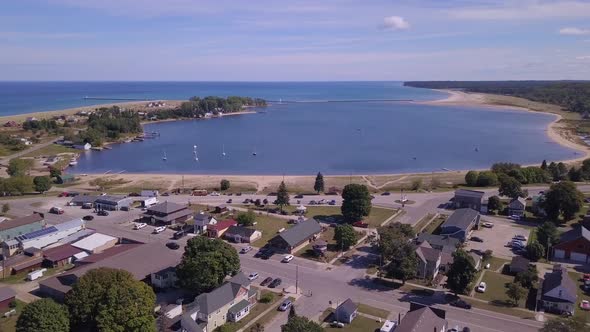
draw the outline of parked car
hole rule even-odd
[[[212,192],[211,194],[210,192],[210,196],[220,196],[220,194],[216,192]]]
[[[166,197],[171,195],[167,192],[166,192],[162,194],[162,196],[166,196]]]
[[[476,290],[477,292],[484,293],[486,291],[487,285],[486,283],[482,281],[477,287]]]
[[[380,195],[384,196],[388,196],[392,193],[388,192],[384,192]]]
[[[287,299],[286,300],[282,302],[278,309],[280,311],[285,311],[289,309],[292,305],[292,304],[291,300]]]
[[[243,202],[243,204],[249,204],[251,202],[250,199],[245,199]]]
[[[186,235],[186,232],[183,230],[178,230],[180,231],[176,231],[173,235],[173,239],[177,240],[180,239]]]
[[[480,242],[480,243],[484,242],[483,239],[480,238],[476,236],[474,236],[470,238],[470,240],[476,242]]]
[[[160,227],[155,227],[153,233],[156,234],[160,233],[166,230],[167,227],[165,226],[158,226]]]
[[[358,221],[352,224],[352,225],[356,227],[363,228],[368,228],[369,224],[361,221]]]
[[[63,192],[59,194],[58,197],[68,197],[68,192]]]
[[[520,241],[527,241],[527,237],[522,235],[516,235],[512,238]]]
[[[238,196],[241,196],[242,194],[243,193],[239,192],[234,195]]]
[[[226,203],[229,204],[233,203],[233,201],[231,198],[227,200]]]
[[[270,283],[268,287],[271,288],[275,288],[279,286],[280,284],[281,286],[282,280],[279,278],[274,279],[271,283]]]
[[[97,213],[98,216],[108,216],[109,214],[110,213],[104,210],[99,210]]]
[[[457,326],[454,327],[448,330],[448,332],[460,332],[459,327]]]
[[[263,260],[267,260],[273,256],[275,252],[271,249],[266,249],[268,250],[265,250],[261,256],[261,257]]]
[[[582,300],[580,304],[580,308],[583,310],[590,310],[590,302],[587,300]]]
[[[87,215],[82,218],[82,219],[86,221],[90,221],[94,219],[94,216],[90,215]]]
[[[336,205],[336,200],[330,200],[329,203],[329,205]]]
[[[247,253],[253,249],[251,246],[245,246],[247,247],[243,247],[240,251],[241,254],[243,254]]]
[[[332,321],[330,324],[331,327],[338,328],[344,328],[344,323],[337,321]]]
[[[55,214],[63,214],[64,212],[65,211],[61,208],[57,207],[53,207],[51,208],[50,208],[49,212]]]
[[[302,199],[304,196],[301,194],[297,194],[299,195],[294,196],[294,198],[298,199]]]
[[[293,260],[294,256],[289,254],[289,255],[284,256],[282,260],[283,263],[288,263]]]
[[[318,203],[314,200],[311,200],[309,203],[309,205],[315,205]]]
[[[145,223],[135,223],[134,228],[136,230],[142,229],[143,228],[147,226],[147,224]]]
[[[180,245],[178,243],[174,242],[170,242],[166,243],[166,246],[170,249],[174,250],[178,250],[180,247]]]
[[[483,224],[482,222],[482,227],[491,228],[493,228],[494,224],[490,222],[484,222]]]
[[[521,216],[517,215],[512,215],[508,217],[511,219],[517,221],[521,220]]]
[[[461,299],[458,299],[451,302],[450,301],[450,305],[456,307],[466,309],[471,309],[471,304]]]
[[[272,277],[268,277],[264,279],[260,284],[260,286],[265,286],[269,284],[273,279]]]
[[[259,274],[255,272],[251,273],[250,273],[248,277],[249,280],[252,281],[258,278],[259,276]]]
[[[82,207],[80,208],[85,209],[92,209],[93,205],[92,203],[83,203]]]

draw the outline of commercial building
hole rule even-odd
[[[55,267],[64,266],[72,263],[76,256],[84,251],[69,244],[65,244],[60,246],[48,249],[43,251],[43,259],[44,257],[43,265],[50,268]]]
[[[10,303],[16,300],[16,293],[9,287],[0,287],[0,311],[5,311],[10,307]]]
[[[460,208],[452,213],[449,217],[441,226],[440,235],[446,235],[460,240],[464,242],[467,238],[473,228],[479,225],[480,218],[480,214],[476,210],[469,208]]]
[[[174,225],[178,223],[185,223],[192,218],[192,212],[186,205],[182,205],[172,202],[166,201],[147,208],[147,210],[142,216],[145,222],[155,225]]]
[[[91,235],[76,242],[72,243],[72,246],[85,251],[90,254],[99,253],[105,250],[113,247],[117,244],[118,240],[117,238],[107,235],[99,233],[95,233]]]
[[[316,220],[312,218],[298,224],[278,234],[273,238],[269,242],[273,247],[282,252],[288,253],[292,253],[296,252],[317,239],[318,235],[322,232],[322,228]]]
[[[485,193],[481,191],[477,191],[464,189],[459,189],[455,191],[453,202],[454,208],[458,209],[465,208],[469,208],[477,211],[481,211],[483,197]]]
[[[119,210],[123,207],[129,207],[133,201],[133,199],[128,197],[122,196],[112,196],[106,195],[104,196],[100,196],[95,200],[94,205],[96,210],[102,210],[115,211]]]
[[[44,218],[42,214],[35,213],[31,215],[23,217],[12,219],[6,220],[0,223],[0,241],[5,241],[13,239],[18,236],[21,235],[39,230],[41,230],[44,226]]]

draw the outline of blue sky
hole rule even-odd
[[[3,2],[0,12],[0,80],[210,80],[233,81],[396,80],[590,79],[590,1],[510,0],[356,0],[233,0],[20,0]]]

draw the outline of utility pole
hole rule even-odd
[[[298,294],[298,265],[296,265],[296,294]]]

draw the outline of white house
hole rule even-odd
[[[74,150],[75,149],[84,150],[90,150],[92,147],[90,143],[86,143],[84,144],[77,144],[73,145]]]

